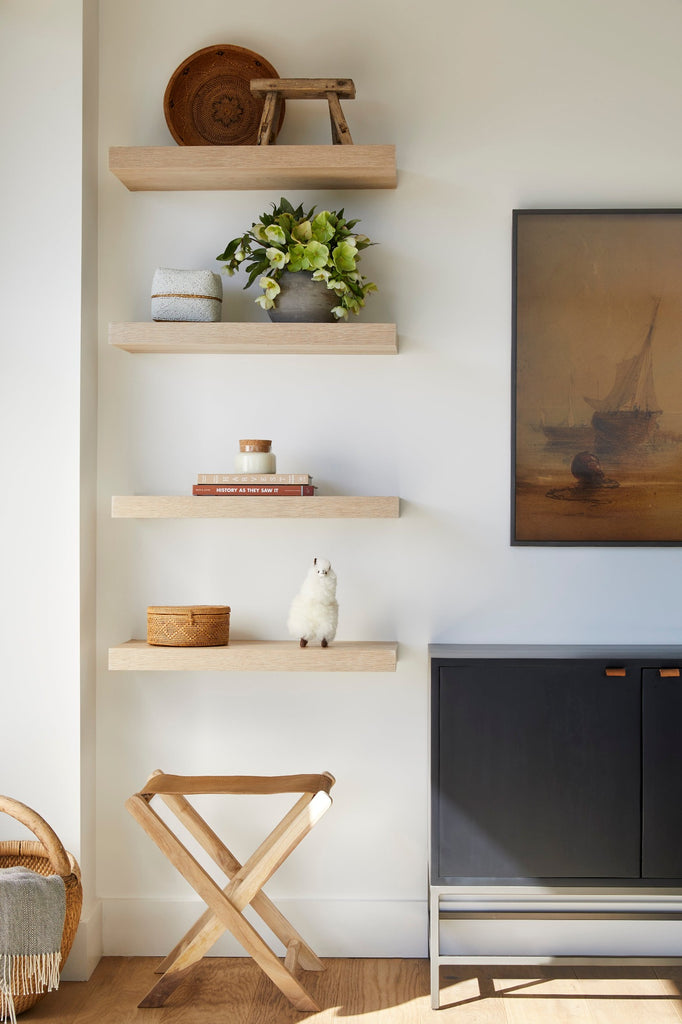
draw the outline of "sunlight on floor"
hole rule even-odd
[[[441,978],[441,1006],[446,1020],[451,1018],[461,1024],[474,1021],[489,1024],[542,1024],[552,1022],[571,1024],[657,1024],[682,1021],[682,969],[673,967],[591,968],[574,967],[538,968],[529,966],[476,972],[449,968],[443,970]]]

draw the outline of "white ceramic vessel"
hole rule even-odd
[[[151,303],[151,313],[153,321],[217,322],[221,320],[222,291],[222,281],[219,275],[208,270],[189,270],[166,268],[157,268],[153,277]]]

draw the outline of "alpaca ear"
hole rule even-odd
[[[317,559],[315,556],[313,564],[317,564]]]

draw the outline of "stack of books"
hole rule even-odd
[[[283,474],[279,473],[243,474],[199,474],[192,490],[194,496],[313,496],[317,488],[311,484],[312,477],[306,474]]]

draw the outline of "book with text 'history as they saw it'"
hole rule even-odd
[[[193,495],[198,496],[313,496],[316,489],[313,485],[232,485],[210,485],[194,484],[192,491]]]

